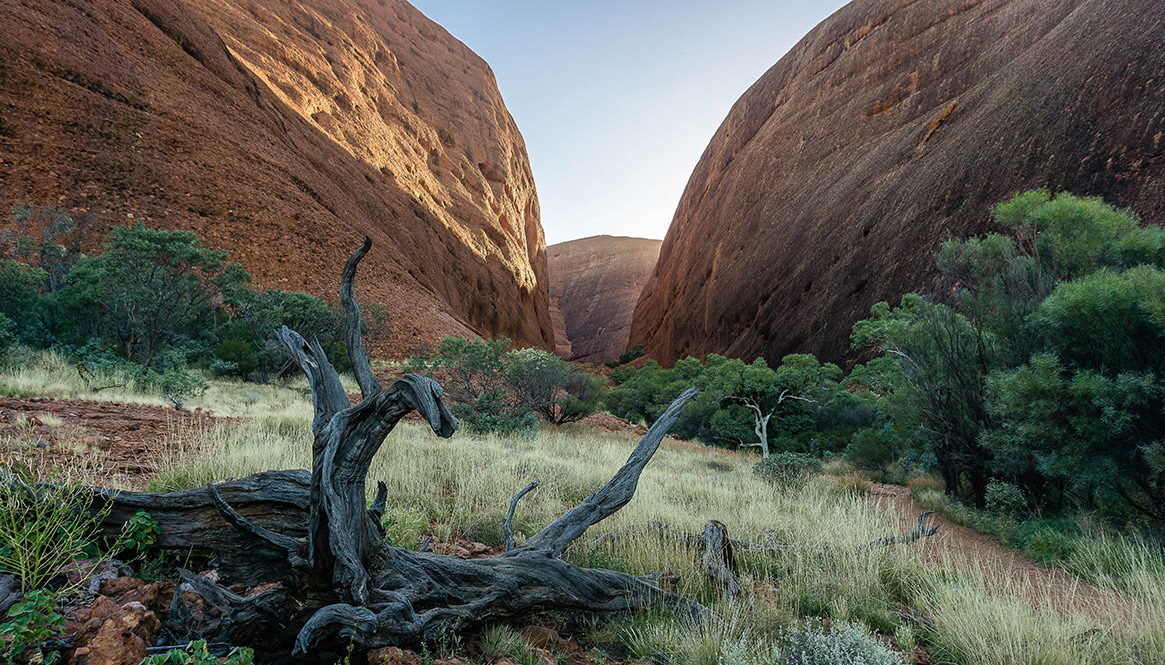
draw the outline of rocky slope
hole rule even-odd
[[[552,317],[561,316],[567,345],[559,339],[559,354],[572,359],[600,363],[616,359],[626,350],[632,314],[643,287],[650,277],[660,250],[661,241],[626,237],[596,236],[548,246],[548,269]]]
[[[1152,224],[1165,219],[1165,31],[1165,3],[1130,0],[855,0],[815,28],[739,99],[703,154],[680,201],[654,275],[637,304],[630,338],[663,362],[711,352],[774,359],[799,350],[837,360],[848,354],[851,323],[867,315],[872,304],[933,283],[932,252],[948,232],[960,236],[989,230],[989,207],[1015,191],[1040,186],[1098,196],[1136,210]]]
[[[0,206],[27,198],[93,218],[95,239],[111,225],[139,216],[152,226],[193,229],[210,245],[227,249],[255,275],[260,285],[332,295],[343,259],[368,234],[376,245],[362,265],[358,297],[388,304],[396,329],[388,353],[402,354],[449,333],[511,336],[517,343],[553,348],[546,289],[545,248],[536,193],[522,139],[497,90],[491,69],[478,56],[403,0],[331,0],[289,4],[275,0],[32,0],[0,6]]]

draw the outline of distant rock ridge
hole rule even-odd
[[[664,363],[711,353],[776,360],[791,352],[811,352],[831,361],[850,357],[849,330],[876,303],[934,283],[933,252],[948,233],[961,237],[991,230],[990,207],[1018,191],[1040,186],[1100,197],[1134,209],[1152,224],[1165,220],[1165,3],[1124,0],[856,0],[819,24],[738,100],[704,152],[679,203],[652,278],[636,306],[630,340]]]
[[[504,105],[489,66],[471,50],[403,0],[327,0],[290,4],[276,0],[108,0],[100,3],[29,0],[0,6],[0,207],[26,198],[98,220],[89,247],[112,225],[141,216],[149,226],[195,230],[209,246],[225,248],[255,276],[258,284],[333,297],[336,269],[367,234],[376,245],[361,266],[358,298],[386,303],[395,331],[383,354],[400,356],[435,342],[446,334],[507,335],[519,344],[554,348],[546,285],[546,255],[537,197],[522,137]]]
[[[564,358],[599,363],[615,360],[626,350],[633,309],[658,257],[661,241],[657,240],[603,235],[560,243],[548,247],[548,267],[552,319],[561,319],[562,336],[556,330],[557,352]]]

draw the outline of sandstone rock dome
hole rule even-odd
[[[507,335],[522,345],[554,346],[547,299],[545,249],[536,194],[522,137],[504,105],[486,62],[403,0],[322,0],[306,4],[271,0],[30,0],[0,3],[0,206],[27,198],[95,219],[94,242],[112,225],[138,216],[154,227],[194,229],[208,245],[228,249],[263,285],[332,296],[337,268],[366,234],[376,245],[362,265],[359,298],[387,303],[396,329],[389,353],[400,354],[449,334]]]
[[[1130,0],[855,0],[815,28],[738,100],[704,152],[679,203],[656,268],[636,307],[630,340],[664,363],[710,352],[775,360],[790,352],[812,352],[834,361],[848,355],[850,328],[875,302],[927,287],[934,278],[932,253],[947,233],[962,237],[990,229],[990,206],[1017,191],[1040,186],[1094,196],[1134,209],[1152,224],[1165,219],[1165,3]]]
[[[650,277],[659,253],[661,240],[608,236],[603,235],[560,243],[548,247],[548,270],[552,317],[562,316],[562,334],[556,333],[559,354],[567,358],[597,363],[615,360],[626,350],[633,311],[643,287]]]

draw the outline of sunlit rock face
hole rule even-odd
[[[1141,0],[857,0],[818,25],[738,100],[704,152],[680,201],[653,276],[637,304],[630,340],[667,365],[684,356],[714,353],[776,360],[791,352],[811,352],[833,361],[848,356],[850,327],[880,300],[895,301],[903,292],[927,289],[934,281],[933,252],[947,234],[962,236],[991,230],[990,206],[1017,191],[1040,186],[1100,197],[1134,209],[1152,224],[1165,220],[1165,3]]]
[[[196,230],[208,245],[224,248],[254,274],[259,285],[333,296],[341,263],[367,234],[376,246],[361,265],[357,297],[387,304],[395,331],[383,353],[397,356],[436,341],[445,334],[507,335],[520,345],[554,346],[546,288],[546,256],[536,193],[522,137],[503,103],[487,63],[403,0],[328,0],[293,4],[274,0],[31,0],[0,5],[0,204],[27,198],[95,218],[94,240],[115,223],[140,216],[151,226]]]
[[[626,350],[632,314],[640,293],[650,277],[660,250],[661,241],[626,237],[598,236],[551,245],[548,249],[549,278],[552,318],[562,319],[562,336],[556,331],[557,351],[562,357],[597,363],[615,360]]]

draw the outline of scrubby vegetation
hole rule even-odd
[[[763,453],[804,453],[879,477],[906,481],[932,472],[942,478],[941,489],[965,506],[954,508],[950,500],[930,502],[944,511],[981,514],[1001,523],[1036,522],[1070,540],[1083,530],[1074,524],[1093,514],[1110,528],[1160,541],[1165,533],[1165,365],[1165,287],[1165,229],[1144,226],[1136,215],[1093,199],[1038,190],[1018,195],[996,207],[995,218],[1009,232],[945,242],[936,258],[942,280],[931,297],[908,293],[896,308],[881,302],[853,330],[854,347],[883,353],[843,375],[839,369],[806,356],[789,356],[772,369],[761,358],[749,365],[711,354],[704,363],[690,357],[667,370],[654,363],[616,369],[611,376],[618,385],[604,402],[613,414],[649,421],[688,382],[704,388],[700,401],[688,407],[676,433],[713,445],[756,446]]]
[[[427,538],[502,543],[501,524],[514,491],[537,479],[542,486],[523,500],[513,522],[519,543],[601,485],[624,460],[633,441],[573,424],[600,409],[648,425],[687,386],[700,388],[673,433],[649,468],[633,501],[601,527],[626,537],[579,539],[566,554],[571,563],[639,575],[674,571],[679,592],[717,610],[708,621],[657,613],[593,621],[581,637],[591,645],[646,661],[701,664],[903,662],[921,645],[937,663],[1152,663],[1165,651],[1165,374],[1165,233],[1097,200],[1035,191],[998,205],[995,218],[1009,232],[946,242],[936,258],[943,281],[931,296],[908,294],[896,307],[882,302],[853,331],[854,346],[878,354],[848,371],[805,354],[787,356],[778,364],[711,356],[665,368],[651,360],[612,368],[610,384],[542,350],[512,348],[507,340],[445,338],[433,352],[397,367],[437,377],[467,430],[453,446],[404,423],[375,457],[369,475],[392,488],[381,525],[389,543],[412,550]],[[113,229],[96,257],[78,253],[72,220],[50,209],[21,206],[14,212],[20,231],[0,239],[0,394],[97,398],[163,404],[163,394],[235,419],[196,425],[174,437],[150,489],[168,492],[273,469],[310,468],[312,412],[302,379],[282,379],[283,360],[263,345],[268,331],[285,324],[314,335],[344,365],[337,312],[310,294],[253,290],[245,272],[187,232],[155,231],[138,224]],[[65,560],[114,549],[148,574],[173,565],[150,551],[155,527],[143,513],[118,543],[98,544],[64,482],[55,512],[30,510],[24,484],[4,483],[0,520],[0,573],[14,574],[28,588],[0,627],[0,654],[54,654],[61,621],[50,578]],[[917,547],[857,549],[901,527],[877,507],[867,479],[908,483],[919,503],[1096,586],[1059,598],[1025,578]],[[780,544],[775,550],[736,552],[748,602],[730,604],[710,583],[689,549],[644,524],[697,533],[708,519],[722,520],[739,540]],[[509,627],[499,626],[440,648],[466,657],[536,662],[537,654]],[[194,645],[150,662],[204,662],[206,645]],[[390,330],[383,308],[365,307],[369,336]]]
[[[1026,580],[943,557],[933,561],[925,544],[853,553],[853,548],[901,528],[866,494],[850,491],[809,469],[791,489],[754,471],[757,455],[668,439],[647,472],[633,502],[601,527],[603,532],[625,530],[628,537],[596,542],[596,534],[583,538],[567,557],[574,563],[645,575],[667,569],[679,574],[677,589],[718,609],[720,617],[699,626],[682,616],[654,614],[596,622],[579,639],[612,652],[665,663],[786,663],[792,648],[867,650],[876,655],[879,647],[854,637],[874,632],[901,645],[924,645],[939,662],[982,664],[1049,662],[1150,662],[1165,646],[1165,573],[1158,554],[1141,546],[1126,553],[1096,545],[1074,551],[1075,567],[1101,587],[1119,592],[1095,599],[1050,598]],[[454,444],[434,438],[422,425],[402,424],[374,461],[370,476],[385,481],[392,490],[383,521],[392,543],[414,549],[428,536],[447,542],[458,535],[493,545],[502,542],[500,525],[514,489],[538,479],[543,485],[523,500],[513,523],[519,542],[601,485],[624,460],[635,439],[581,428],[547,428],[530,437],[461,433]],[[192,444],[174,452],[153,484],[156,489],[178,489],[273,468],[302,468],[310,462],[311,405],[294,384],[273,386],[238,415],[249,416],[190,432]],[[678,531],[697,532],[709,517],[725,521],[734,537],[755,542],[774,540],[790,547],[767,554],[738,552],[742,580],[754,599],[736,607],[721,600],[686,547],[637,527],[662,521]],[[529,649],[500,631],[461,638],[458,655],[469,659],[491,647],[520,655]],[[236,408],[241,385],[212,378],[208,393]]]
[[[473,431],[530,434],[538,429],[539,415],[546,422],[558,425],[579,421],[596,411],[603,388],[601,379],[573,367],[567,362],[548,352],[536,348],[512,349],[510,340],[503,338],[494,341],[447,336],[436,350],[425,356],[413,356],[404,366],[404,370],[433,376],[441,381],[459,419]]]
[[[94,389],[121,387],[131,383],[177,397],[195,395],[206,388],[204,373],[265,382],[288,370],[284,356],[265,348],[266,335],[283,324],[318,338],[335,363],[346,364],[342,341],[337,335],[339,314],[322,299],[307,293],[252,289],[251,276],[222,250],[207,249],[193,232],[146,228],[140,221],[111,229],[99,254],[81,254],[79,239],[82,228],[62,211],[25,203],[13,208],[14,225],[0,239],[0,357],[20,345],[55,350],[75,363],[82,374],[102,374],[114,383],[91,382]],[[392,329],[384,306],[369,302],[363,319],[372,339]]]

